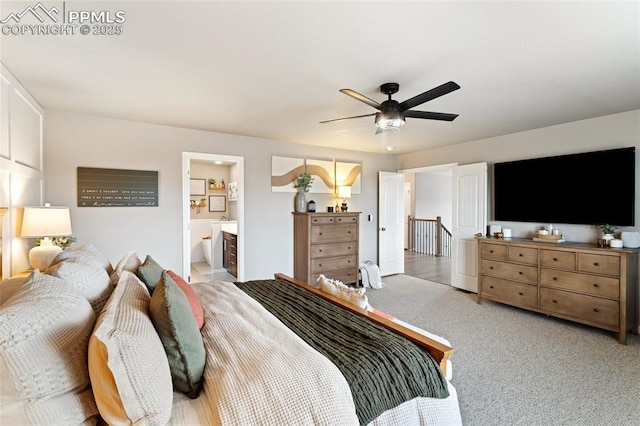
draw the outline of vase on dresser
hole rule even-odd
[[[304,213],[307,211],[307,207],[305,191],[300,189],[299,189],[295,197],[295,211],[299,213]]]

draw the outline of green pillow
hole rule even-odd
[[[174,389],[185,394],[191,398],[196,398],[202,386],[206,355],[203,340],[188,301],[184,293],[168,274],[164,272],[152,295],[149,308],[151,320],[157,332],[164,347],[169,363]]]
[[[147,255],[144,262],[139,266],[137,273],[138,277],[144,282],[148,289],[150,294],[152,295],[156,287],[161,280],[162,276],[163,269],[151,256]]]

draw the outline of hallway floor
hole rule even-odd
[[[404,254],[405,268],[404,274],[414,277],[428,280],[443,284],[451,285],[451,257],[437,256],[417,253],[405,250]]]

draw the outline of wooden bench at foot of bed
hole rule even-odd
[[[389,319],[373,312],[368,311],[345,301],[331,294],[322,291],[308,284],[281,273],[276,273],[274,276],[276,280],[281,280],[301,287],[354,313],[367,318],[371,321],[387,329],[408,339],[424,349],[436,360],[445,376],[448,374],[446,362],[454,352],[454,349],[408,328],[396,323]]]

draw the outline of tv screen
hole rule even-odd
[[[620,226],[635,226],[635,147],[625,148],[507,162],[495,163],[493,172],[494,220],[504,221],[579,224],[597,225],[605,223]]]

